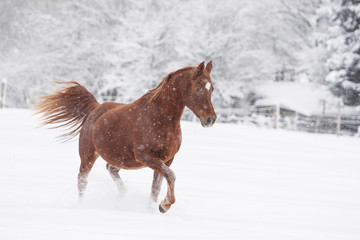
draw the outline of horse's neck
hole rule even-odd
[[[171,125],[179,123],[183,113],[185,106],[182,99],[180,87],[178,81],[182,79],[178,79],[168,83],[164,86],[159,95],[155,98],[151,100],[151,104],[153,104],[156,109],[154,117],[161,121],[165,124],[171,124]]]

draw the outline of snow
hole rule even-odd
[[[127,190],[124,197],[118,197],[116,186],[106,170],[104,160],[98,159],[89,177],[89,183],[82,203],[78,202],[76,183],[79,164],[76,141],[64,144],[56,143],[55,138],[59,131],[36,128],[38,122],[29,110],[0,109],[0,239],[191,239],[246,239],[287,240],[291,239],[324,240],[340,239],[345,240],[360,240],[360,151],[358,138],[341,137],[256,128],[247,126],[216,123],[211,129],[203,129],[199,122],[182,122],[183,144],[171,167],[176,175],[175,193],[177,201],[166,214],[160,214],[157,205],[149,207],[152,172],[148,169],[132,171],[119,171]],[[165,181],[158,201],[164,198],[166,191]]]

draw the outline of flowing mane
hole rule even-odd
[[[186,67],[181,69],[180,69],[176,71],[170,73],[165,76],[156,88],[155,88],[150,91],[152,94],[151,98],[150,99],[152,100],[157,97],[159,96],[159,95],[167,84],[172,77],[177,74],[181,72],[193,69],[193,67]]]

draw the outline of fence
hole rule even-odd
[[[354,135],[358,133],[358,129],[360,125],[360,116],[350,115],[344,115],[339,118],[339,116],[335,114],[331,115],[330,113],[326,115],[300,116],[297,120],[297,128],[302,131],[317,133],[335,134],[348,135]]]
[[[0,108],[3,108],[5,105],[6,89],[7,84],[7,80],[5,78],[3,79],[2,80],[0,84]]]
[[[315,133],[329,134],[346,135],[356,135],[360,126],[360,115],[353,115],[341,114],[341,110],[336,114],[322,114],[306,116],[284,108],[273,106],[268,106],[244,111],[240,109],[217,109],[218,121],[238,123],[244,123],[272,128],[276,128],[294,130]]]

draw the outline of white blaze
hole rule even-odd
[[[211,87],[211,86],[210,82],[207,82],[205,86],[205,87],[209,92]]]

